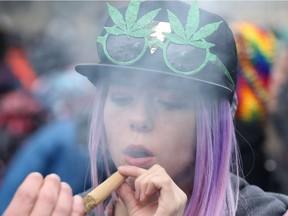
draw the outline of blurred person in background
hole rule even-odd
[[[31,94],[21,89],[10,92],[1,97],[0,102],[0,134],[1,138],[0,157],[3,164],[1,171],[1,181],[3,176],[7,170],[6,170],[15,154],[18,150],[24,143],[27,138],[45,124],[47,120],[47,110],[42,106],[40,102],[35,99]]]
[[[238,85],[237,89],[238,103],[238,107],[235,118],[237,131],[236,135],[239,146],[242,159],[243,173],[244,177],[249,183],[257,185],[267,191],[280,191],[279,186],[273,175],[265,165],[268,159],[264,151],[264,147],[266,138],[267,110],[267,104],[270,99],[268,93],[272,64],[275,56],[276,42],[275,36],[271,30],[249,22],[239,22],[234,24],[234,29],[238,55]]]
[[[43,63],[42,71],[36,74],[41,74],[33,84],[31,88],[33,95],[49,112],[49,122],[26,140],[22,148],[19,148],[11,161],[3,179],[2,187],[0,189],[0,214],[4,213],[3,212],[19,185],[30,172],[39,172],[45,176],[52,173],[56,173],[70,185],[74,193],[78,193],[86,189],[90,186],[89,180],[88,163],[88,154],[86,144],[87,131],[86,128],[89,111],[90,96],[92,91],[89,88],[90,83],[79,75],[71,72],[70,67],[66,60],[67,54],[63,63],[59,55],[65,55],[64,51],[52,49],[57,47],[61,50],[61,46],[56,46],[52,38],[42,37],[47,42],[42,42],[41,38],[37,38],[37,42],[25,47],[32,50],[27,51],[33,66],[36,65],[39,71],[41,68],[41,63]],[[48,65],[46,60],[48,58],[52,59]],[[20,99],[16,102],[23,104]],[[57,65],[52,63],[57,61]],[[52,55],[57,52],[58,55]]]
[[[269,95],[270,99],[268,105],[269,119],[269,123],[267,129],[268,138],[265,146],[267,154],[269,158],[267,165],[268,168],[272,171],[275,178],[278,182],[280,186],[280,191],[288,195],[288,45],[287,34],[284,41],[283,36],[278,39],[278,45],[277,54],[273,65],[271,77],[271,82],[269,91]]]
[[[42,105],[32,94],[31,91],[32,84],[36,79],[35,74],[25,54],[23,47],[16,40],[12,40],[16,36],[6,31],[2,30],[0,33],[1,52],[0,67],[0,144],[0,187],[2,182],[2,179],[11,160],[16,151],[21,147],[25,139],[47,122],[48,112]]]

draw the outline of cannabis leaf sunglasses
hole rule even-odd
[[[135,63],[143,57],[149,48],[151,56],[158,48],[162,50],[162,55],[166,65],[173,72],[177,74],[184,75],[197,74],[210,62],[216,64],[223,72],[233,87],[234,88],[235,84],[228,70],[219,58],[209,50],[216,45],[209,42],[205,39],[213,34],[221,25],[222,21],[212,23],[199,27],[199,22],[200,16],[197,2],[192,3],[187,16],[186,24],[184,27],[178,17],[169,10],[167,12],[169,23],[153,21],[161,9],[156,9],[149,12],[137,19],[140,6],[140,0],[131,0],[127,8],[124,17],[118,9],[108,4],[108,11],[114,25],[104,27],[106,32],[104,36],[99,36],[96,42],[102,45],[105,56],[113,63],[119,65],[130,65]],[[175,58],[181,58],[181,54],[177,57],[172,55],[168,55],[172,49],[177,49],[184,53],[190,57],[196,54],[201,57],[199,64],[183,68],[181,63],[175,63]],[[115,45],[109,46],[110,41],[116,37],[121,38],[121,43],[116,44],[116,46],[125,46],[125,48],[131,50],[131,55],[124,56],[115,49]],[[187,59],[186,62],[193,61],[193,59]]]

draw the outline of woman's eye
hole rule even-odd
[[[127,105],[133,101],[134,100],[133,97],[125,96],[111,96],[111,101],[117,104],[118,105],[123,106]]]
[[[166,109],[168,110],[181,109],[186,107],[186,103],[182,102],[174,101],[168,101],[158,100],[158,103]]]

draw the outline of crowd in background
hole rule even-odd
[[[288,126],[287,109],[287,90],[288,80],[287,53],[288,49],[286,40],[283,36],[279,36],[275,31],[266,27],[257,25],[250,22],[239,22],[233,24],[234,33],[238,52],[238,82],[237,86],[238,108],[235,117],[236,131],[237,139],[242,159],[243,174],[250,184],[255,184],[267,191],[272,191],[284,193],[288,194],[287,187],[288,174],[287,159],[288,153],[286,133],[284,128]],[[280,149],[281,153],[275,149]]]
[[[76,63],[71,55],[67,50],[67,44],[61,43],[43,32],[37,34],[30,38],[21,38],[20,32],[13,32],[8,31],[0,25],[0,215],[6,207],[18,186],[29,172],[37,171],[43,174],[56,173],[65,181],[71,185],[74,193],[79,193],[89,188],[90,184],[89,167],[87,145],[89,118],[94,89],[87,80],[73,72]],[[243,175],[251,184],[255,184],[267,191],[273,191],[288,194],[288,69],[288,35],[280,29],[275,29],[265,26],[260,26],[250,22],[231,22],[237,45],[239,62],[237,95],[238,99],[238,109],[235,115],[235,121],[237,132],[237,138],[242,159]]]
[[[55,40],[44,35],[39,35],[31,41],[11,40],[14,36],[10,32],[0,31],[1,43],[0,79],[0,195],[0,215],[4,211],[19,185],[30,172],[39,172],[45,176],[51,173],[57,174],[72,187],[74,193],[80,193],[90,187],[89,162],[87,149],[88,125],[88,120],[90,113],[93,92],[91,84],[83,77],[75,73],[71,62],[68,58],[68,54],[59,46]]]

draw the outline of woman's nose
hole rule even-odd
[[[151,106],[146,106],[142,104],[136,106],[132,114],[131,112],[130,121],[130,126],[131,130],[137,131],[140,132],[148,132],[152,130],[153,128],[154,121],[153,118],[153,112],[151,108]]]

